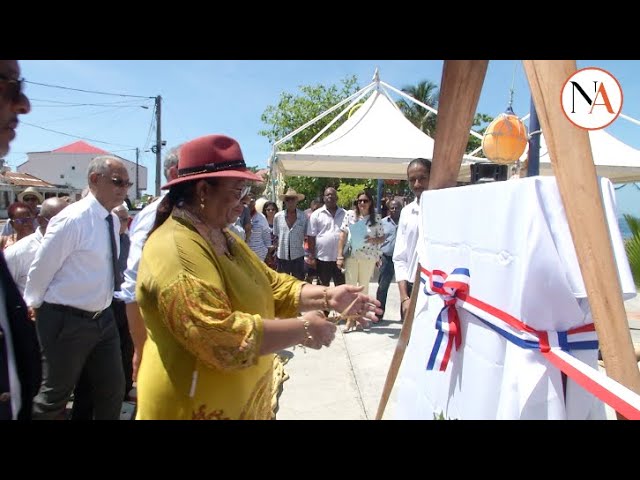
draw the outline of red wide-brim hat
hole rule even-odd
[[[168,189],[177,184],[189,181],[195,181],[208,178],[234,178],[262,182],[262,178],[247,169],[241,149],[237,141],[227,136],[215,134],[197,138],[182,145],[178,152],[178,177],[162,186],[161,189]]]

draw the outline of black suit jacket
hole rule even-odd
[[[10,326],[17,371],[21,386],[21,408],[18,414],[18,420],[31,420],[33,398],[37,393],[40,387],[42,366],[40,349],[35,326],[35,322],[31,321],[28,317],[26,305],[9,271],[3,254],[0,251],[0,280],[4,294],[7,319]],[[0,355],[0,378],[8,378],[8,364],[6,355]],[[2,392],[9,392],[9,385],[1,385]],[[0,342],[6,341],[6,336],[3,336]]]

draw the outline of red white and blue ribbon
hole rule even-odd
[[[445,371],[452,354],[453,346],[457,351],[461,345],[461,326],[456,305],[459,298],[465,298],[468,292],[469,284],[469,270],[465,268],[456,268],[450,276],[444,272],[437,270],[429,272],[422,268],[421,281],[425,283],[424,291],[429,295],[439,294],[445,303],[436,320],[436,327],[438,331],[434,345],[427,364],[427,370],[436,370]],[[429,284],[424,277],[424,272],[428,272]]]
[[[421,266],[421,282],[424,286],[423,290],[426,295],[439,295],[444,301],[445,305],[438,315],[436,322],[437,335],[427,363],[427,370],[445,371],[452,356],[453,348],[458,350],[462,343],[462,335],[457,307],[463,308],[509,341],[523,348],[536,349],[555,366],[577,383],[629,419],[640,419],[640,396],[569,354],[570,350],[592,350],[598,348],[597,337],[593,323],[561,332],[536,330],[505,312],[500,310],[469,295],[470,274],[467,268],[457,268],[449,275],[439,270],[428,271]]]

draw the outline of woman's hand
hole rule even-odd
[[[345,261],[343,257],[338,257],[336,263],[337,268],[341,270],[345,268],[344,267]]]
[[[329,347],[335,337],[336,325],[332,322],[328,321],[323,312],[315,310],[305,313],[300,317],[303,322],[309,321],[307,332],[311,337],[311,339],[306,339],[303,343],[304,346],[314,349],[320,349],[324,346]]]
[[[376,319],[376,315],[382,315],[381,304],[378,300],[363,293],[364,286],[345,285],[329,288],[328,293],[330,307],[331,307],[343,316],[354,316],[357,322],[367,327],[369,321]]]

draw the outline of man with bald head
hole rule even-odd
[[[51,220],[29,272],[24,295],[27,305],[35,311],[36,327],[42,350],[43,366],[43,379],[41,388],[34,401],[33,419],[62,419],[66,405],[83,369],[87,371],[93,390],[94,419],[119,419],[125,389],[118,332],[110,306],[115,290],[119,289],[117,260],[119,252],[118,237],[120,223],[118,217],[110,211],[123,203],[131,183],[123,162],[115,156],[106,155],[94,158],[89,165],[87,178],[89,187],[87,196],[63,210]]]
[[[42,204],[40,214],[35,218],[39,226],[34,233],[9,246],[4,252],[7,265],[21,293],[24,294],[28,271],[35,257],[37,251],[40,246],[50,220],[62,210],[69,205],[69,198],[52,197],[45,200]]]

